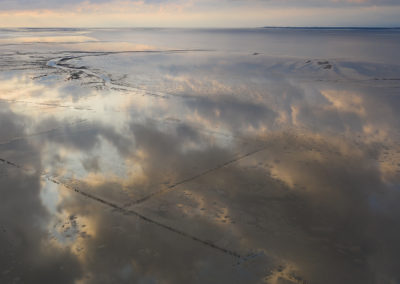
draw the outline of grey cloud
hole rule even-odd
[[[299,7],[335,7],[358,6],[373,6],[396,5],[400,5],[399,1],[393,0],[366,0],[362,1],[350,0],[306,0],[303,1],[291,0],[282,1],[284,0],[230,0],[231,2],[235,3],[262,3],[266,5],[286,6]]]
[[[299,1],[291,0],[287,1],[275,0],[228,0],[224,4],[216,0],[214,4],[208,1],[199,1],[194,5],[199,5],[206,9],[216,5],[223,7],[226,7],[238,5],[258,5],[292,7],[338,7],[361,6],[379,6],[394,5],[398,6],[399,2],[395,0],[376,0],[354,1],[349,0],[335,1],[313,0]],[[41,9],[65,9],[74,5],[78,5],[85,2],[95,4],[108,3],[112,4],[115,0],[91,0],[87,1],[81,0],[62,1],[58,0],[47,1],[41,0],[18,0],[14,1],[6,0],[0,0],[0,10],[12,10]],[[174,2],[179,4],[182,0],[145,0],[145,4],[152,4],[157,5]]]
[[[277,114],[274,111],[263,105],[246,102],[242,102],[239,100],[226,96],[221,96],[217,99],[201,98],[190,100],[186,103],[194,112],[198,112],[206,119],[213,123],[217,121],[232,131],[240,131],[240,129],[245,129],[250,126],[257,128],[263,125],[272,125]]]
[[[398,177],[389,183],[383,176],[387,167],[382,167],[379,160],[385,145],[356,140],[364,125],[374,125],[381,129],[399,130],[397,81],[398,68],[385,72],[359,63],[345,64],[341,74],[339,61],[331,60],[332,69],[323,69],[316,59],[283,59],[270,61],[265,57],[247,52],[239,58],[223,53],[224,60],[205,59],[209,64],[193,64],[193,54],[165,54],[174,65],[157,73],[162,56],[140,61],[141,54],[110,61],[95,58],[106,67],[95,69],[104,74],[120,72],[120,64],[127,67],[126,73],[141,74],[131,81],[156,88],[166,82],[159,73],[178,77],[185,74],[190,83],[183,91],[167,99],[132,95],[117,112],[107,112],[100,107],[85,127],[67,126],[59,128],[58,133],[47,134],[0,148],[0,157],[24,150],[24,162],[34,153],[41,159],[31,165],[37,169],[58,167],[62,170],[57,178],[65,185],[51,184],[61,194],[56,213],[68,213],[65,220],[74,226],[74,233],[70,237],[61,223],[63,238],[78,238],[82,249],[78,258],[68,243],[59,250],[46,246],[48,254],[37,248],[49,241],[48,222],[59,214],[49,214],[39,197],[43,182],[37,174],[30,175],[9,169],[10,165],[0,163],[0,177],[3,205],[0,209],[0,242],[5,245],[0,249],[1,272],[0,279],[7,284],[18,277],[24,282],[42,282],[127,283],[209,283],[211,279],[218,283],[256,283],[277,277],[279,283],[397,283],[400,277],[398,269],[400,218]],[[3,107],[0,113],[0,135],[8,138],[25,134],[28,118]],[[244,129],[274,125],[284,114],[290,117],[296,111],[300,128],[279,125],[253,140]],[[43,114],[47,119],[34,119],[34,130],[54,128],[86,113],[68,111],[68,120]],[[107,162],[115,169],[126,163],[129,174],[108,179],[111,168],[101,167]],[[131,205],[138,198],[169,188],[168,194],[155,195],[143,203]],[[244,258],[238,259],[206,243],[240,253]],[[149,219],[141,219],[127,213],[126,207],[136,210]],[[75,89],[65,88],[59,99],[64,102]],[[192,125],[184,119],[194,113],[200,125]],[[332,91],[331,98],[340,101],[336,105],[322,94],[327,90]],[[64,152],[66,159],[60,162],[53,153]],[[374,80],[377,75],[397,80]],[[79,163],[93,175],[80,172]],[[390,162],[394,170],[398,170],[394,156]],[[102,100],[108,93],[100,92],[96,100]],[[265,151],[248,155],[261,146]],[[83,96],[83,91],[74,102],[78,105]],[[348,129],[351,139],[341,136]],[[186,232],[196,237],[192,238],[176,232]],[[207,82],[217,81],[212,89]],[[96,148],[102,149],[102,156],[95,152]],[[181,64],[176,59],[187,56]],[[140,97],[139,107],[133,106]]]
[[[23,136],[26,130],[25,125],[28,121],[27,117],[20,116],[15,114],[9,110],[7,103],[2,102],[0,112],[0,135],[1,139],[0,143],[6,141],[15,137]]]
[[[33,160],[23,153],[30,153],[41,152],[32,144],[26,142],[16,146],[23,148],[23,152],[18,153],[18,149],[14,146],[6,148],[10,145],[4,145],[0,150],[0,156],[2,160],[0,164],[0,191],[2,202],[0,209],[0,265],[2,272],[0,279],[2,283],[26,282],[35,283],[53,282],[66,283],[73,282],[81,277],[81,272],[78,261],[69,249],[60,249],[47,244],[49,240],[49,235],[47,230],[51,217],[40,197],[42,184],[40,175],[42,166],[40,160]],[[3,104],[0,116],[1,125],[0,129],[8,131],[9,138],[17,137],[27,132],[25,122],[27,122],[26,118],[7,110]],[[21,158],[24,155],[24,162],[30,161],[30,168],[36,169],[34,173],[28,173],[14,163],[17,157]],[[0,137],[7,137],[7,134],[2,132]],[[9,158],[12,162],[7,161],[5,157]]]
[[[3,174],[0,179],[1,187],[0,191],[3,203],[0,209],[0,224],[1,228],[0,237],[1,246],[0,259],[0,265],[2,268],[1,282],[6,283],[12,283],[16,281],[35,283],[53,282],[62,283],[70,283],[75,281],[81,277],[81,272],[78,261],[69,249],[59,249],[45,244],[49,241],[49,236],[46,227],[50,219],[50,216],[42,204],[39,197],[40,191],[40,180],[38,175],[31,176],[23,174],[19,170],[11,168],[2,164],[0,170]]]
[[[107,3],[111,3],[115,0],[88,0],[90,1],[82,0],[73,0],[69,1],[53,0],[49,1],[39,0],[16,0],[18,1],[0,0],[0,10],[11,10],[15,9],[19,10],[34,9],[60,9],[67,8],[73,5],[77,5],[83,3],[98,4]],[[148,4],[160,4],[170,2],[170,0],[145,0],[144,2]],[[134,2],[136,1],[131,1]]]

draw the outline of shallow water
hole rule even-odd
[[[155,29],[2,29],[0,36],[0,283],[400,283],[399,261],[400,215],[400,91],[400,29],[352,29],[346,30],[290,29],[201,30]]]

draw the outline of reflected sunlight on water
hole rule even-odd
[[[398,263],[400,228],[398,223],[400,192],[400,123],[399,114],[400,62],[394,57],[399,45],[398,30],[267,30],[187,30],[161,29],[25,30],[2,30],[0,44],[0,177],[2,201],[0,208],[0,282],[115,283],[397,283],[400,278]]]

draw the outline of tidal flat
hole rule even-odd
[[[309,283],[400,283],[400,29],[300,29],[278,28],[238,29],[0,29],[0,283],[269,283],[274,284]]]

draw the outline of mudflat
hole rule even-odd
[[[400,132],[400,29],[320,29],[261,28],[257,29],[0,29],[0,283],[398,283],[400,279]]]

